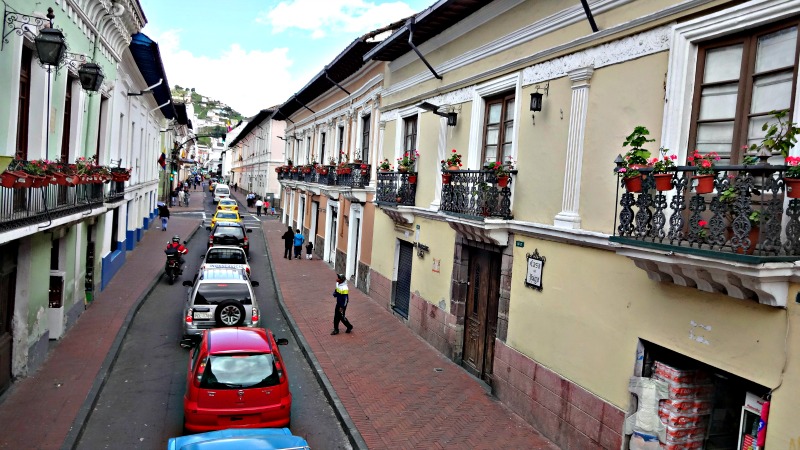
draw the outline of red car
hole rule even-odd
[[[260,328],[217,328],[204,331],[200,344],[191,350],[184,401],[184,429],[189,432],[201,432],[231,428],[280,428],[289,426],[292,398],[284,363],[277,346],[289,344],[287,339],[276,339],[271,331]]]

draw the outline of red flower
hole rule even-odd
[[[704,220],[700,220],[699,222],[698,220],[698,225],[703,228],[706,227],[707,223],[708,222]]]

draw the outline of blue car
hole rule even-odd
[[[300,437],[292,435],[288,428],[255,428],[251,429],[241,428],[222,430],[171,438],[168,443],[168,450],[231,450],[236,449],[281,450],[305,450],[310,449],[306,440]]]

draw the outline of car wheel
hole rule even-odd
[[[215,310],[215,319],[218,326],[225,327],[236,327],[244,324],[246,317],[246,312],[242,303],[236,300],[225,300],[218,305]]]

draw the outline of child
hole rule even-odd
[[[309,241],[306,245],[306,258],[307,260],[311,260],[313,257],[313,253],[312,255],[313,249],[313,245],[311,241],[309,239]]]

